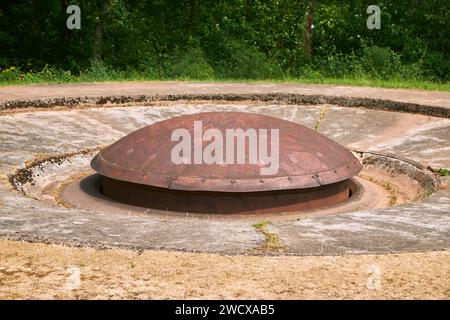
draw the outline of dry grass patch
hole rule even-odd
[[[222,255],[157,251],[145,251],[141,253],[124,250],[97,250],[89,248],[70,248],[65,246],[37,244],[0,240],[0,298],[5,299],[181,299],[203,298],[208,299],[220,298],[237,299],[436,299],[450,299],[450,252],[437,252],[326,257],[260,256],[226,256]],[[367,285],[374,265],[381,271],[379,289],[369,289]],[[79,287],[70,286],[73,268],[78,268],[80,276]]]

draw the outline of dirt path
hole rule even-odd
[[[353,298],[372,299],[415,299],[450,298],[450,252],[411,253],[386,255],[366,255],[334,257],[275,257],[227,256],[158,251],[147,251],[140,253],[123,250],[111,250],[99,251],[88,248],[72,248],[54,245],[34,244],[0,240],[0,299],[46,298],[79,299],[183,299],[187,298],[272,299],[349,299]]]

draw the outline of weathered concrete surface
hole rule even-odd
[[[271,225],[271,230],[277,233],[290,252],[298,254],[309,254],[326,255],[356,253],[373,253],[430,250],[449,249],[450,241],[450,193],[447,188],[418,203],[414,203],[383,209],[350,213],[313,219],[306,219],[291,223],[285,222]]]
[[[47,85],[15,86],[0,87],[0,101],[37,99],[61,97],[83,97],[87,96],[96,97],[112,95],[123,95],[186,94],[254,94],[277,93],[287,93],[305,95],[319,95],[341,97],[366,98],[387,100],[450,108],[450,92],[445,92],[421,90],[394,89],[327,85],[297,84],[281,84],[259,83],[252,84],[226,83],[175,82],[117,82],[113,83],[102,83]]]
[[[266,114],[297,122],[319,130],[334,139],[350,147],[359,149],[391,152],[434,167],[450,167],[450,152],[445,151],[449,136],[450,120],[419,115],[354,108],[350,109],[331,105],[275,105],[267,103],[253,103],[217,104],[211,102],[204,104],[188,104],[174,103],[165,106],[105,107],[56,111],[45,111],[5,114],[0,116],[0,175],[6,176],[40,154],[60,154],[108,144],[139,127],[177,115],[208,111],[242,111]],[[217,221],[201,219],[165,219],[149,216],[128,216],[62,208],[47,202],[30,198],[8,188],[7,184],[0,183],[0,233],[1,237],[75,245],[87,245],[96,247],[163,248],[180,250],[249,254],[264,241],[263,237],[248,221]],[[425,200],[397,207],[287,222],[275,222],[270,225],[270,231],[277,233],[285,247],[285,254],[305,255],[436,250],[450,248],[450,190],[446,188],[439,191]],[[67,172],[80,170],[85,163],[75,161],[64,168]],[[319,120],[322,113],[325,117]]]
[[[377,151],[394,153],[433,167],[450,167],[450,158],[445,141],[449,136],[450,120],[419,115],[355,108],[348,108],[329,105],[276,105],[268,103],[254,104],[216,104],[212,102],[200,105],[175,103],[169,107],[152,105],[145,107],[101,107],[88,109],[57,111],[27,112],[14,114],[7,114],[0,117],[0,152],[5,155],[0,163],[0,174],[5,174],[10,169],[34,157],[37,153],[58,154],[77,151],[81,149],[112,143],[119,138],[143,126],[182,114],[212,111],[235,111],[261,113],[297,122],[312,128],[316,126],[320,113],[324,111],[325,117],[320,123],[320,132],[341,143],[355,149]]]

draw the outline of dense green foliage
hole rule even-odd
[[[292,0],[153,0],[79,0],[71,2],[64,0],[1,0],[0,5],[0,83],[34,82],[37,78],[46,81],[102,80],[118,78],[157,79],[312,79],[331,78],[370,79],[390,81],[427,81],[448,83],[450,79],[450,30],[448,0],[412,0],[378,1],[381,11],[381,30],[368,30],[366,8],[373,1],[353,0],[332,1],[314,0],[313,11],[314,22],[311,59],[305,55],[305,25],[308,1]],[[81,9],[81,30],[66,29],[67,9],[68,4],[78,4]]]

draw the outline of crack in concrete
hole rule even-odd
[[[265,252],[280,253],[284,251],[285,247],[279,237],[277,233],[269,231],[268,228],[270,222],[266,220],[263,220],[253,225],[253,226],[260,234],[264,236],[264,241],[259,246],[252,249],[252,251],[261,252]]]
[[[317,119],[314,127],[315,129],[315,131],[319,132],[320,130],[320,126],[323,120],[324,122],[326,115],[330,109],[330,106],[326,105],[321,108],[319,115]]]

